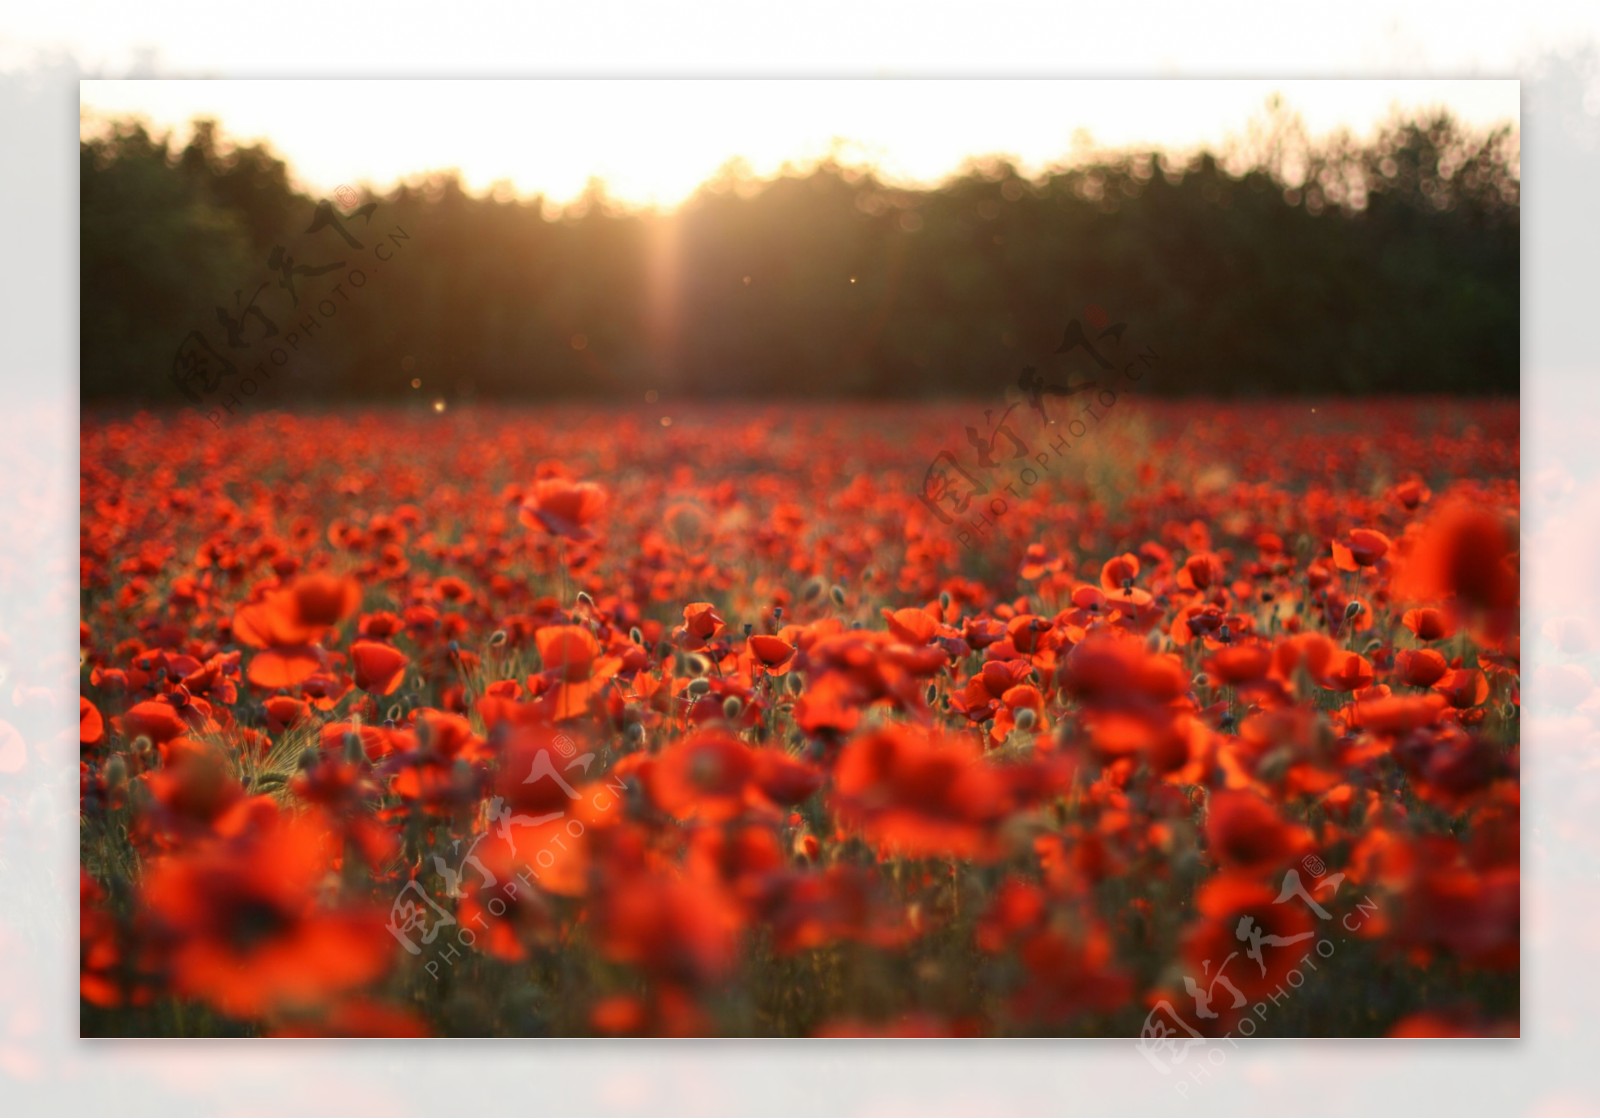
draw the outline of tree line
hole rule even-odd
[[[318,199],[295,190],[286,163],[265,145],[228,142],[215,121],[197,121],[186,144],[124,120],[85,134],[81,144],[81,386],[84,399],[206,405],[246,383],[284,405],[359,399],[609,399],[650,390],[679,397],[992,397],[1030,366],[1050,371],[1068,322],[1101,315],[1161,354],[1165,372],[1149,393],[1222,395],[1402,393],[1517,393],[1519,382],[1519,171],[1515,133],[1472,130],[1443,113],[1395,118],[1365,141],[1343,134],[1312,142],[1294,115],[1278,105],[1243,141],[1183,157],[1147,152],[1097,154],[1028,178],[1002,159],[975,160],[939,186],[912,190],[831,159],[760,182],[731,165],[673,211],[639,211],[616,204],[598,183],[559,211],[543,199],[468,193],[454,174],[425,174],[382,194],[348,188]]]

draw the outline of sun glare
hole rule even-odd
[[[359,182],[383,189],[422,172],[455,169],[473,192],[503,191],[568,204],[598,180],[610,198],[635,207],[672,207],[723,170],[765,178],[825,157],[874,166],[886,178],[908,183],[935,183],[975,156],[1002,155],[1032,174],[1091,149],[1139,146],[1183,149],[1240,135],[1276,92],[1318,135],[1344,126],[1363,134],[1395,108],[1441,105],[1470,124],[1515,123],[1520,89],[1516,81],[1265,82],[1261,81],[430,81],[426,82],[90,81],[80,83],[86,129],[110,116],[139,115],[183,138],[195,116],[215,116],[230,138],[267,141],[287,158],[302,186],[320,192]]]

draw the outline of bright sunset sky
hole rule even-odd
[[[507,181],[517,193],[563,202],[580,194],[591,175],[603,178],[611,195],[634,205],[673,205],[732,158],[742,158],[757,175],[768,176],[790,161],[804,164],[834,149],[848,162],[873,162],[896,181],[935,182],[973,155],[1006,154],[1031,173],[1069,157],[1075,148],[1148,146],[1182,150],[1240,135],[1277,91],[1317,136],[1343,126],[1364,135],[1394,107],[1444,106],[1473,125],[1517,122],[1520,84],[1513,80],[1159,81],[871,80],[571,80],[531,81],[383,80],[84,80],[80,91],[86,129],[103,115],[139,115],[186,138],[185,122],[200,114],[216,117],[229,138],[270,141],[303,186],[319,193],[362,182],[382,190],[419,171],[458,168],[468,188],[478,192]]]

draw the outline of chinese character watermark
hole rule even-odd
[[[399,224],[385,234],[371,228],[378,202],[362,202],[354,189],[343,185],[334,193],[348,213],[343,215],[326,199],[319,201],[296,249],[282,243],[273,245],[265,262],[270,276],[245,296],[246,288],[235,289],[231,304],[215,306],[216,333],[210,335],[199,329],[188,332],[175,351],[170,378],[174,386],[217,427],[277,374],[312,349],[326,323],[352,302],[374,272],[401,252],[412,236]],[[308,239],[325,232],[335,237],[342,248],[311,247]],[[354,254],[367,254],[371,260],[357,260]]]
[[[972,469],[950,448],[940,449],[924,474],[918,498],[943,525],[953,527],[960,545],[971,550],[1011,507],[1011,498],[1019,499],[1055,469],[1117,403],[1127,384],[1139,381],[1160,356],[1148,345],[1135,354],[1127,341],[1128,323],[1110,323],[1103,309],[1091,305],[1080,319],[1072,318],[1054,355],[1064,359],[1083,351],[1092,368],[1075,380],[1071,370],[1047,376],[1031,365],[1024,368],[1015,384],[1022,398],[1001,410],[985,409],[982,425],[965,425]],[[1033,445],[1013,427],[1013,414],[1023,407],[1022,416],[1037,412],[1039,432]],[[1067,406],[1064,422],[1056,417]]]
[[[1139,1033],[1138,1048],[1154,1068],[1165,1077],[1179,1071],[1174,1090],[1186,1096],[1190,1086],[1208,1079],[1212,1071],[1227,1062],[1227,1052],[1218,1042],[1237,1046],[1236,1036],[1253,1037],[1272,1011],[1306,983],[1308,970],[1314,972],[1337,951],[1336,941],[1318,928],[1284,937],[1266,932],[1256,913],[1240,916],[1233,931],[1243,950],[1229,953],[1213,971],[1210,960],[1202,961],[1202,977],[1184,976],[1185,992],[1193,1003],[1193,1022],[1187,1019],[1166,998],[1157,1002],[1148,1014]],[[1307,855],[1300,865],[1315,882],[1308,888],[1297,867],[1287,870],[1272,906],[1301,903],[1322,923],[1332,923],[1347,932],[1357,932],[1378,907],[1366,896],[1338,920],[1317,898],[1317,894],[1331,898],[1345,878],[1343,873],[1328,875],[1325,863],[1317,855]],[[1253,1004],[1226,973],[1237,958],[1254,964],[1258,979],[1268,975],[1267,953],[1273,953],[1275,965],[1284,962],[1275,954],[1288,951],[1294,959],[1275,991]],[[1208,1038],[1194,1023],[1220,1022],[1218,1006],[1229,1012],[1232,1025],[1218,1038]]]

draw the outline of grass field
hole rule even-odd
[[[357,409],[293,415],[243,407],[217,425],[199,415],[84,413],[82,433],[82,1032],[87,1035],[331,1034],[1142,1035],[1153,1060],[1200,1035],[1517,1034],[1519,962],[1518,408],[1515,402],[1385,399],[1251,404],[1140,399],[1136,390],[1105,403],[905,405]]]

